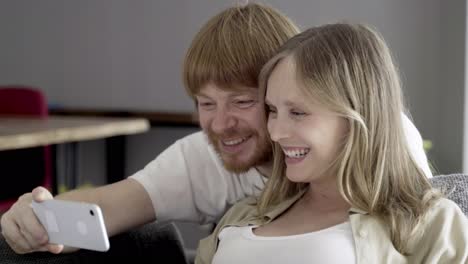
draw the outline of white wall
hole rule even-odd
[[[0,4],[0,84],[17,83],[36,85],[44,89],[51,104],[69,107],[166,111],[193,111],[193,104],[185,95],[180,77],[182,59],[191,39],[195,33],[208,18],[220,10],[237,2],[232,0],[213,1],[205,0],[192,1],[188,0],[161,1],[145,0],[79,0],[43,0],[39,1],[17,0],[2,0]],[[464,34],[465,1],[421,0],[271,0],[264,1],[285,12],[303,28],[328,22],[345,21],[369,23],[375,26],[383,34],[393,51],[401,70],[408,102],[416,124],[424,137],[434,141],[434,148],[429,155],[442,172],[461,170],[461,132],[450,133],[440,129],[440,125],[449,126],[462,122],[459,115],[462,101],[460,81],[460,57],[464,49],[460,47]]]
[[[440,50],[442,54],[440,64],[440,85],[437,89],[437,97],[432,107],[436,110],[435,129],[437,133],[435,138],[433,156],[437,168],[443,173],[458,172],[462,172],[463,162],[463,149],[464,131],[464,116],[465,76],[466,26],[466,0],[459,1],[443,1],[441,5],[441,46]]]
[[[66,106],[158,110],[191,111],[193,106],[184,93],[180,77],[182,59],[192,37],[207,18],[235,1],[215,1],[201,0],[195,1],[111,0],[103,1],[85,0],[75,1],[43,0],[39,1],[17,0],[5,0],[0,2],[0,30],[2,34],[0,70],[0,82],[5,83],[25,82],[38,85],[45,90],[51,103]],[[433,99],[437,80],[435,76],[439,66],[433,61],[439,61],[440,17],[440,0],[317,0],[313,1],[299,0],[277,1],[265,1],[282,10],[305,28],[310,26],[341,20],[370,23],[380,29],[394,50],[402,68],[411,98],[416,98],[417,91],[424,90]],[[427,107],[428,103],[418,103],[414,111],[419,118]]]

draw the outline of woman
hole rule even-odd
[[[223,218],[212,235],[200,243],[196,263],[438,263],[467,263],[468,221],[456,204],[442,196],[438,191],[433,189],[422,171],[416,164],[405,141],[401,118],[403,109],[402,94],[398,75],[387,46],[376,32],[364,25],[333,24],[310,29],[294,37],[283,45],[279,52],[264,66],[261,76],[261,85],[269,111],[268,127],[274,150],[274,164],[272,174],[259,198],[252,197],[236,204]]]

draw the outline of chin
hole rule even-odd
[[[289,181],[296,183],[302,183],[307,182],[301,177],[302,178],[296,177],[286,177],[290,180]]]
[[[302,183],[309,182],[306,175],[301,175],[297,173],[288,173],[286,170],[286,177],[292,182],[298,183]]]
[[[223,164],[226,169],[227,170],[234,173],[244,173],[248,171],[252,166],[247,165],[242,163],[236,162],[229,162],[223,161]]]
[[[253,167],[254,167],[259,164],[258,163],[258,159],[257,159],[253,156],[246,157],[240,153],[234,156],[228,155],[230,156],[222,156],[223,165],[228,171],[236,173],[242,173],[246,172]],[[242,159],[238,158],[240,157],[244,158]]]

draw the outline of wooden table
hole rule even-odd
[[[125,140],[124,136],[148,131],[150,127],[148,120],[143,118],[124,118],[102,117],[55,116],[50,116],[46,119],[5,116],[0,116],[0,150],[7,150],[65,143],[75,143],[81,141],[97,139],[106,139],[107,171],[107,182],[110,183],[123,179],[125,175]]]
[[[51,116],[46,119],[0,116],[0,150],[4,150],[33,147],[55,144],[96,139],[125,135],[136,134],[149,130],[149,122],[141,118],[105,118],[77,117]]]

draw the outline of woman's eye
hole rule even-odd
[[[267,109],[268,113],[276,113],[276,110],[271,108],[269,108]]]
[[[272,108],[267,108],[267,114],[268,118],[276,118],[277,113],[276,109]]]
[[[291,113],[290,111],[291,115],[298,117],[302,117],[302,116],[306,115],[306,113],[299,111],[291,111]]]

